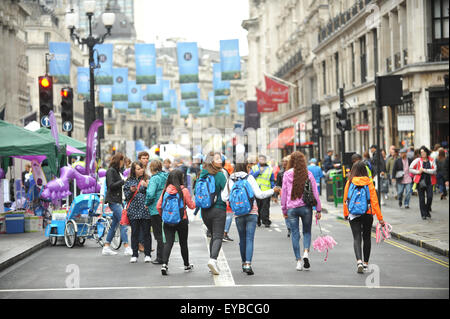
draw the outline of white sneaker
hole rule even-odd
[[[104,246],[106,247],[103,247],[102,251],[102,255],[107,256],[117,255],[117,252],[115,252],[108,246]]]
[[[303,269],[302,265],[302,261],[300,260],[298,260],[297,263],[296,270],[298,271],[302,271]]]
[[[133,250],[132,252],[131,246],[130,248],[129,246],[125,248],[124,255],[127,256],[132,256],[133,254]]]
[[[131,263],[137,263],[138,258],[136,257],[131,257],[130,262]]]
[[[150,263],[151,261],[151,257],[149,256],[145,256],[144,261],[146,263]]]
[[[213,259],[210,259],[208,263],[208,266],[211,271],[213,275],[218,275],[220,274],[219,271],[217,264],[217,260]]]

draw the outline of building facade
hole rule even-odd
[[[381,129],[381,148],[388,149],[390,145],[403,146],[413,145],[417,148],[423,145],[431,146],[437,143],[449,143],[448,130],[448,93],[444,87],[444,77],[448,72],[448,0],[379,1],[360,0],[356,1],[302,1],[294,0],[278,1],[250,0],[250,19],[243,22],[243,27],[248,30],[249,52],[249,85],[247,94],[250,99],[254,98],[254,86],[263,88],[264,72],[293,84],[289,104],[279,106],[279,112],[262,114],[261,127],[276,127],[281,131],[299,121],[304,123],[303,142],[311,142],[311,104],[320,103],[323,136],[320,140],[320,154],[318,145],[297,145],[310,156],[317,156],[332,148],[337,153],[341,152],[340,131],[336,129],[336,110],[340,107],[338,89],[344,88],[345,103],[353,130],[345,132],[345,151],[365,152],[376,140],[376,127],[378,122]],[[375,76],[401,75],[403,79],[403,104],[399,106],[383,106],[381,121],[376,120],[375,97]],[[286,152],[293,150],[286,145]]]

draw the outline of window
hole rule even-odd
[[[377,29],[375,28],[372,33],[373,34],[374,52],[374,75],[376,76],[378,72],[378,42],[377,33]]]
[[[51,33],[47,32],[45,32],[44,35],[44,44],[47,45],[48,45],[51,39]]]
[[[360,49],[361,55],[360,55],[361,75],[361,83],[365,83],[367,78],[367,65],[366,61],[367,57],[366,50],[366,37],[364,36],[360,38]]]
[[[351,59],[352,61],[351,60],[352,66],[352,86],[355,86],[355,56],[354,47],[354,43],[352,43],[351,46],[351,53],[352,57]]]
[[[449,0],[434,0],[432,6],[433,21],[432,25],[433,33],[433,40],[448,39],[449,37]]]
[[[335,54],[335,73],[336,79],[335,77],[336,85],[336,90],[337,92],[340,86],[339,85],[339,54],[337,51]]]
[[[325,96],[326,92],[326,61],[323,61],[322,64],[322,69],[323,85],[323,93]]]

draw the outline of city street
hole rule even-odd
[[[373,233],[371,259],[372,273],[356,274],[352,236],[348,223],[338,218],[338,214],[332,211],[323,215],[321,225],[324,233],[332,236],[338,244],[329,253],[328,261],[324,261],[326,253],[310,252],[311,270],[297,271],[295,260],[279,205],[272,205],[272,228],[261,227],[256,230],[253,264],[254,276],[242,273],[236,228],[233,221],[230,234],[234,242],[224,242],[219,258],[220,276],[213,276],[208,272],[207,263],[209,258],[207,241],[201,219],[191,215],[189,239],[190,261],[195,267],[191,273],[184,273],[179,247],[175,244],[169,263],[169,276],[162,277],[159,265],[145,264],[142,255],[137,264],[129,264],[129,257],[123,255],[122,247],[118,256],[101,256],[101,249],[92,241],[87,241],[84,247],[67,248],[62,241],[55,247],[47,247],[0,273],[0,298],[74,298],[93,299],[100,298],[205,299],[319,299],[364,298],[370,299],[449,298],[448,258],[398,240],[393,239],[377,244]],[[312,242],[319,236],[319,227],[313,224]],[[69,288],[75,285],[79,273],[79,288]]]

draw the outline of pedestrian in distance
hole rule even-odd
[[[441,194],[441,200],[445,200],[447,197],[447,191],[445,183],[446,173],[447,168],[446,165],[446,160],[448,163],[448,159],[446,155],[445,150],[444,148],[439,148],[438,153],[437,160],[436,158],[437,176],[437,184],[439,188],[439,190]]]
[[[219,275],[219,269],[217,265],[217,260],[222,244],[226,220],[226,204],[221,197],[221,193],[225,186],[227,180],[222,170],[222,157],[221,153],[210,152],[205,159],[205,163],[196,184],[195,192],[196,204],[201,207],[202,219],[204,223],[211,235],[209,250],[210,252],[210,258],[208,262],[208,266],[213,275]],[[208,184],[209,190],[213,186],[215,190],[214,194],[209,194],[208,202],[211,202],[209,207],[204,207],[199,205],[204,205],[202,201],[200,191],[205,184]],[[213,183],[214,185],[209,185],[209,183]]]
[[[163,249],[162,259],[163,263],[161,270],[162,275],[168,275],[168,267],[170,255],[175,241],[175,234],[178,233],[180,249],[184,265],[185,272],[189,272],[193,269],[193,265],[189,263],[188,236],[188,222],[189,224],[186,208],[195,209],[195,203],[191,198],[189,190],[184,185],[184,173],[180,170],[174,170],[169,173],[164,189],[159,199],[156,207],[163,221],[163,231],[165,238],[165,243]],[[164,220],[164,209],[168,202],[168,198],[172,195],[178,196],[178,201],[181,205],[181,207],[177,206],[179,215],[179,222],[174,224],[170,224]]]
[[[397,187],[397,198],[399,202],[399,207],[402,207],[402,203],[405,209],[409,209],[409,204],[411,196],[412,182],[412,178],[409,169],[412,159],[407,157],[407,148],[400,149],[400,157],[396,159],[392,168],[391,174],[393,181]],[[405,195],[404,204],[403,201],[403,195]]]
[[[392,174],[394,164],[399,157],[399,149],[398,149],[393,145],[390,146],[389,153],[390,153],[387,159],[386,160],[386,171],[387,177],[389,180],[389,191],[388,195],[392,195],[395,199],[399,198],[397,197],[397,193],[395,190],[396,186],[395,181],[396,181],[393,175]]]
[[[286,171],[290,156],[287,156],[282,159],[282,166],[280,170],[277,175],[276,183],[276,187],[277,185],[281,190],[283,179],[284,174]],[[283,215],[285,221],[286,227],[288,231],[287,237],[289,238],[291,234],[291,229],[289,223],[289,219],[285,216]]]
[[[233,213],[230,206],[228,202],[224,200],[227,204],[226,215],[226,221],[225,225],[223,241],[229,241],[227,242],[235,241],[228,235],[233,219]],[[230,162],[227,161],[225,156],[223,154],[222,156],[222,171],[224,174],[227,180],[228,180],[230,175],[233,173],[234,169]]]
[[[172,164],[170,159],[166,158],[163,162],[163,171],[167,173],[168,173],[172,170],[171,166]]]
[[[333,150],[328,150],[327,154],[324,159],[323,166],[323,168],[326,174],[330,169],[334,168],[333,167],[333,159],[332,161]]]
[[[422,146],[419,150],[421,156],[417,158],[410,164],[410,172],[415,175],[413,181],[416,185],[417,190],[418,192],[421,216],[424,221],[427,218],[431,218],[431,208],[433,196],[433,185],[435,185],[437,181],[436,174],[436,164],[430,155],[430,150],[426,146]]]
[[[344,214],[344,218],[350,222],[353,238],[354,249],[357,265],[357,272],[362,273],[367,270],[371,251],[371,232],[373,220],[373,215],[376,215],[379,222],[383,227],[384,224],[383,217],[381,213],[375,188],[372,182],[368,176],[366,165],[361,161],[354,163],[351,171],[344,189],[343,204]]]
[[[322,169],[318,166],[317,165],[317,160],[314,158],[312,158],[309,162],[310,164],[307,168],[313,175],[315,179],[317,186],[319,194],[320,194],[321,180],[324,176]]]
[[[148,182],[148,177],[145,172],[145,165],[139,162],[133,162],[131,166],[129,178],[126,181],[123,188],[125,199],[128,205],[127,211],[127,215],[130,222],[131,230],[131,245],[133,253],[129,263],[136,263],[139,255],[139,246],[141,234],[143,238],[144,250],[145,257],[143,261],[147,263],[151,261],[151,236],[150,231],[151,223],[150,214],[145,205],[145,199]]]
[[[221,194],[221,196],[224,201],[233,200],[230,196],[231,193],[240,191],[239,187],[244,187],[237,184],[235,189],[232,187],[240,180],[248,182],[247,187],[250,186],[254,196],[246,199],[249,200],[249,210],[239,215],[235,212],[235,221],[239,236],[239,245],[243,272],[253,276],[252,261],[254,246],[254,239],[258,216],[258,210],[256,202],[253,200],[256,198],[262,199],[271,197],[275,192],[279,192],[280,188],[276,186],[274,189],[270,189],[262,192],[253,176],[249,174],[251,167],[247,162],[236,164],[234,173],[228,178],[227,183]],[[248,194],[248,190],[242,190]]]
[[[258,163],[252,167],[251,174],[256,180],[261,190],[264,191],[271,189],[275,186],[275,180],[273,170],[271,166],[267,164],[267,157],[261,154],[258,158]],[[258,207],[259,212],[258,217],[258,226],[261,226],[261,223],[265,225],[265,227],[269,228],[271,224],[270,215],[270,198],[263,199],[256,199]]]
[[[315,179],[312,173],[308,171],[305,157],[303,153],[296,151],[290,155],[290,159],[288,165],[288,170],[284,173],[281,197],[281,206],[283,215],[288,217],[291,230],[291,241],[297,264],[296,268],[298,271],[310,269],[309,254],[311,239],[311,231],[313,216],[313,206],[316,206],[316,218],[320,220],[321,214],[321,204]],[[302,258],[300,254],[300,242],[299,219],[302,219],[302,228],[304,252],[303,255],[303,266],[302,263]],[[308,190],[312,191],[316,204],[308,204],[304,195]]]
[[[146,177],[147,175],[147,180],[151,175],[151,173],[148,165],[149,161],[149,156],[148,152],[144,151],[142,151],[138,153],[138,161],[143,165],[145,172]],[[144,252],[144,241],[143,232],[140,232],[139,243],[139,250],[140,252]],[[150,245],[151,245],[152,243],[150,240]],[[150,247],[150,250],[152,247],[150,246]]]
[[[151,261],[154,264],[163,264],[163,248],[164,246],[162,234],[162,220],[160,215],[156,207],[158,201],[164,189],[169,173],[164,172],[161,161],[154,159],[150,164],[151,177],[148,184],[146,196],[145,200],[145,204],[149,210],[153,234],[157,243],[156,254],[156,259]]]
[[[102,255],[116,255],[117,253],[110,248],[110,244],[114,236],[117,227],[120,227],[120,236],[125,248],[124,254],[128,256],[132,255],[132,251],[128,244],[127,226],[123,225],[120,225],[123,207],[123,193],[122,188],[124,184],[124,181],[121,176],[121,172],[124,168],[125,156],[121,153],[116,153],[111,159],[109,167],[106,174],[106,180],[107,190],[105,198],[105,203],[108,203],[109,207],[113,213],[111,227],[107,235],[104,247],[103,246]]]

